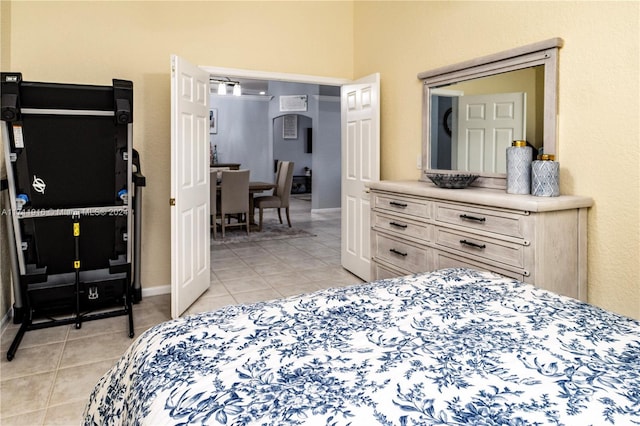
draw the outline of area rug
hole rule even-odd
[[[289,228],[286,223],[280,225],[277,220],[270,223],[267,222],[263,223],[263,228],[261,232],[257,232],[257,227],[251,231],[248,236],[245,228],[235,227],[226,229],[224,241],[220,230],[218,230],[216,240],[213,239],[213,232],[211,232],[211,246],[218,245],[240,243],[246,243],[297,238],[304,237],[314,237],[316,235],[294,226]]]

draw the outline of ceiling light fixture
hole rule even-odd
[[[224,82],[220,82],[218,83],[217,94],[220,95],[226,95],[226,83]]]
[[[214,77],[210,78],[211,85],[217,84],[217,95],[227,95],[227,86],[232,85],[233,87],[232,92],[234,96],[242,96],[242,90],[241,85],[239,81],[233,81],[228,77]]]

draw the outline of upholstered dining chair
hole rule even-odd
[[[230,167],[210,167],[210,208],[211,226],[213,229],[213,236],[214,240],[217,239],[217,225],[216,218],[218,214],[217,207],[220,201],[220,195],[217,189],[217,186],[221,180],[221,174],[223,170],[230,170]]]
[[[283,223],[281,215],[281,209],[285,208],[288,226],[291,227],[289,208],[290,204],[289,202],[293,177],[294,162],[283,161],[278,163],[278,167],[276,179],[276,185],[273,195],[254,197],[254,207],[259,209],[259,231],[262,231],[263,217],[263,211],[267,208],[276,208],[281,225]]]
[[[222,237],[224,240],[225,234],[225,228],[232,226],[245,226],[248,235],[250,231],[249,216],[249,186],[250,170],[223,170],[220,186],[221,187],[219,212],[220,213]],[[237,223],[231,223],[231,215],[237,216]]]
[[[213,166],[211,167],[210,168],[211,178],[213,179],[212,182],[214,182],[218,183],[221,181],[221,177],[222,171],[227,170],[231,170],[231,168],[229,167],[223,167]]]

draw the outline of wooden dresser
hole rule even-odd
[[[491,271],[526,282],[551,291],[586,301],[587,294],[587,210],[593,203],[591,198],[577,196],[539,197],[507,194],[504,190],[478,188],[456,189],[441,189],[427,182],[411,181],[383,181],[369,184],[371,192],[371,237],[372,279],[380,279],[450,267],[467,267]]]

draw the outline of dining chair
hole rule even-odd
[[[249,216],[249,186],[250,170],[223,170],[220,186],[220,204],[219,208],[221,223],[222,238],[224,239],[225,235],[225,228],[232,226],[245,226],[248,235],[250,231]],[[231,218],[232,214],[236,216],[237,223],[231,223]]]
[[[223,167],[213,166],[211,167],[210,168],[211,178],[213,179],[212,182],[214,182],[218,183],[221,181],[221,177],[222,171],[227,170],[231,170],[231,168],[229,167]],[[215,178],[215,179],[212,178],[216,177]]]
[[[290,197],[293,175],[294,162],[286,161],[282,161],[278,163],[276,179],[276,187],[272,195],[263,196],[259,196],[254,199],[254,207],[259,209],[259,231],[262,231],[263,217],[263,211],[267,208],[273,208],[277,209],[278,217],[281,224],[283,223],[281,215],[281,209],[285,208],[288,226],[291,227],[289,208],[290,204]]]

